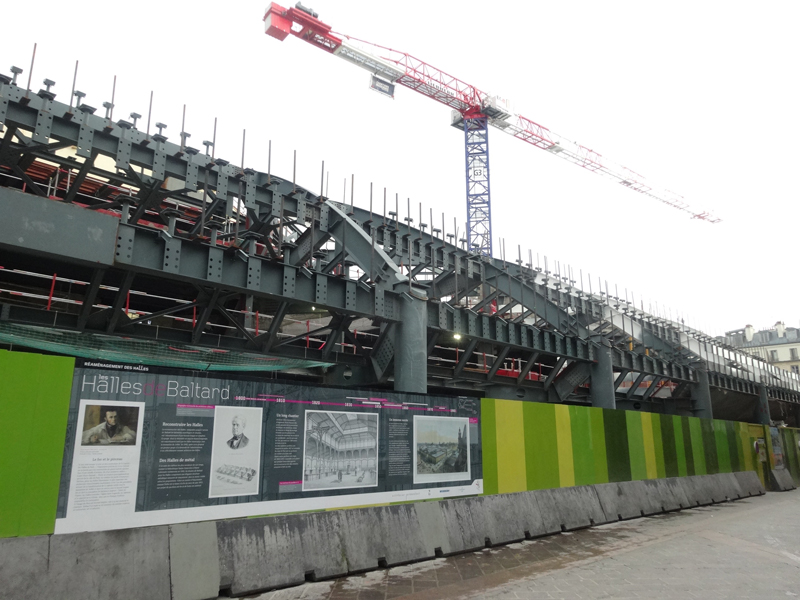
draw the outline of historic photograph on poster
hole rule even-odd
[[[321,411],[307,410],[305,414],[305,435],[303,461],[304,469],[302,491],[376,487],[378,483],[377,470],[378,435],[378,415],[369,413]]]
[[[259,493],[261,446],[262,434],[262,408],[251,408],[216,405],[215,410],[210,473],[209,498],[255,495]]]
[[[470,469],[469,418],[437,417],[414,416],[414,484],[462,481],[471,479]]]
[[[121,445],[131,446],[136,445],[140,405],[118,405],[95,403],[86,403],[82,422],[81,445],[85,446],[96,445],[110,446]]]

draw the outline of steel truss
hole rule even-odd
[[[411,222],[331,201],[273,174],[237,166],[185,145],[172,143],[161,133],[150,135],[129,122],[100,116],[88,104],[73,107],[57,102],[52,91],[29,92],[0,77],[0,205],[4,215],[0,223],[0,322],[176,345],[303,360],[334,366],[329,371],[315,367],[307,373],[334,384],[336,374],[352,368],[356,385],[381,385],[392,379],[404,298],[426,298],[428,385],[483,392],[495,386],[509,386],[550,402],[589,402],[588,385],[600,342],[611,345],[616,398],[655,406],[674,399],[683,411],[692,411],[690,389],[698,384],[698,368],[708,369],[712,388],[754,395],[759,384],[767,384],[771,399],[800,403],[800,379],[722,345],[702,333],[640,311],[620,298],[583,292],[568,275],[541,270],[521,260],[506,262],[445,240],[445,231],[411,227]]]

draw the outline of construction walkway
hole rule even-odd
[[[259,600],[382,600],[392,598],[427,600],[442,598],[576,599],[623,598],[800,598],[800,489],[733,502],[621,522],[470,553],[392,568],[325,582],[317,582],[253,596]]]

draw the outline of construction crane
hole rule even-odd
[[[451,108],[451,125],[464,130],[465,142],[467,198],[467,239],[470,248],[478,255],[492,256],[492,241],[488,127],[493,127],[581,167],[609,178],[628,188],[655,199],[688,214],[693,218],[717,224],[721,220],[709,212],[693,210],[677,193],[650,185],[643,176],[512,111],[508,100],[489,94],[406,53],[339,33],[333,32],[331,27],[320,20],[317,13],[298,2],[294,8],[287,9],[275,3],[269,6],[264,17],[266,33],[281,41],[292,35],[364,69],[372,73],[371,88],[393,98],[395,86],[400,85],[416,91]]]

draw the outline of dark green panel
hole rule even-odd
[[[603,417],[608,465],[608,476],[610,482],[631,481],[630,457],[629,453],[627,424],[625,410],[603,409]]]
[[[715,448],[717,453],[718,463],[718,473],[728,473],[732,471],[727,432],[726,421],[714,420],[712,422],[715,438]]]
[[[675,477],[679,476],[678,462],[674,426],[674,420],[672,415],[654,415],[653,418],[659,417],[661,424],[661,431],[665,472],[665,477]]]
[[[725,432],[727,437],[728,449],[730,460],[730,467],[731,471],[735,472],[743,470],[744,467],[740,461],[740,452],[741,444],[735,422],[727,421],[725,423]]]
[[[497,494],[499,488],[497,458],[497,442],[495,408],[495,399],[481,399],[481,426],[482,446],[484,489],[484,494]]]
[[[702,434],[702,443],[705,461],[706,471],[707,474],[714,474],[719,473],[719,465],[717,452],[715,431],[713,421],[706,419],[700,419],[700,427]]]
[[[643,425],[641,413],[633,411],[626,411],[626,420],[628,436],[629,453],[631,468],[631,480],[643,480],[648,478],[643,435]]]
[[[692,476],[696,474],[691,438],[691,431],[689,419],[688,417],[681,417],[684,446],[684,453],[686,457],[687,475]]]

